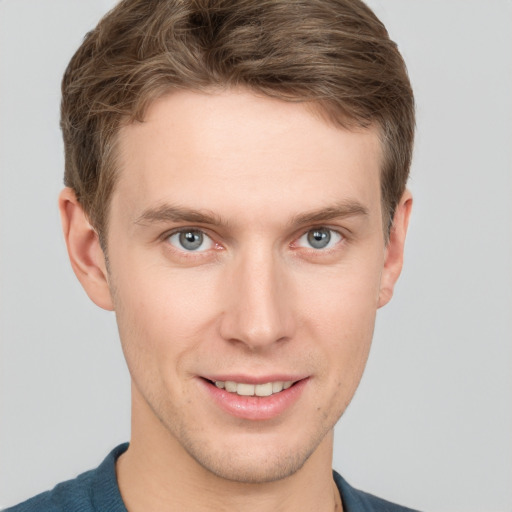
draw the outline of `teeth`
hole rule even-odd
[[[245,396],[253,396],[255,392],[255,386],[250,384],[240,383],[236,385],[236,392],[238,395]]]
[[[272,392],[275,393],[279,392],[283,390],[284,383],[282,382],[276,382],[272,383]]]
[[[237,383],[233,381],[215,381],[215,386],[221,389],[225,389],[227,392],[235,393],[241,396],[256,396],[263,397],[278,393],[291,387],[294,381],[282,381],[270,382],[263,384],[256,384],[258,385],[243,383]]]
[[[272,395],[273,391],[273,387],[272,383],[268,382],[270,383],[256,385],[255,388],[255,395],[260,397]]]
[[[226,391],[236,393],[237,391],[237,385],[235,382],[231,381],[226,381],[225,383],[225,387]]]

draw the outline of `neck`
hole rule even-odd
[[[333,432],[329,432],[305,463],[298,471],[280,480],[261,483],[246,483],[227,480],[214,474],[197,463],[158,420],[150,415],[132,414],[132,436],[129,449],[118,460],[116,470],[120,491],[127,509],[131,512],[164,512],[174,510],[186,510],[192,512],[203,512],[214,510],[236,510],[242,512],[285,512],[298,510],[320,512],[342,511],[340,497],[332,477],[332,462]]]

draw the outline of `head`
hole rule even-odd
[[[396,206],[405,189],[411,160],[414,131],[414,101],[404,62],[395,44],[389,37],[385,28],[366,5],[359,1],[345,0],[270,1],[240,0],[155,1],[125,0],[103,18],[95,29],[89,33],[71,61],[64,75],[61,123],[65,146],[65,184],[74,190],[87,216],[103,241],[107,229],[110,200],[120,168],[116,163],[118,134],[122,126],[143,119],[148,106],[158,98],[173,91],[184,90],[205,91],[215,89],[243,87],[261,94],[286,101],[307,103],[329,122],[347,128],[377,126],[382,147],[381,178],[381,194],[384,228],[389,232]]]
[[[115,310],[122,344],[131,374],[133,404],[132,447],[158,443],[154,453],[172,452],[182,471],[194,466],[225,479],[259,483],[285,478],[328,451],[333,427],[355,392],[367,358],[377,309],[388,301],[401,268],[403,247],[411,201],[405,189],[413,139],[413,100],[403,61],[383,26],[364,4],[354,1],[144,1],[123,1],[88,35],[64,76],[62,118],[66,152],[66,190],[61,197],[63,224],[73,268],[92,300],[102,307]]]

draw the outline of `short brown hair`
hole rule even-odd
[[[123,122],[142,121],[148,104],[165,93],[179,89],[205,90],[214,87],[244,87],[282,100],[312,102],[332,121],[344,127],[366,127],[374,123],[379,126],[383,147],[381,191],[385,225],[390,226],[396,206],[406,186],[411,159],[414,134],[414,100],[405,65],[395,43],[391,41],[384,26],[367,6],[359,0],[123,0],[101,20],[95,29],[88,33],[67,67],[62,84],[61,124],[65,147],[65,184],[73,189],[101,240],[107,229],[108,207],[116,176],[116,137]]]

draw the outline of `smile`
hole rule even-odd
[[[239,374],[241,375],[220,375],[200,378],[199,382],[203,383],[202,388],[222,410],[232,416],[246,420],[257,421],[271,420],[283,414],[292,407],[300,398],[310,382],[310,376],[278,374],[257,377]]]
[[[266,397],[278,393],[291,387],[294,381],[278,381],[261,384],[238,383],[233,381],[215,381],[215,386],[220,389],[223,389],[228,392],[236,394],[240,396],[251,396]]]

